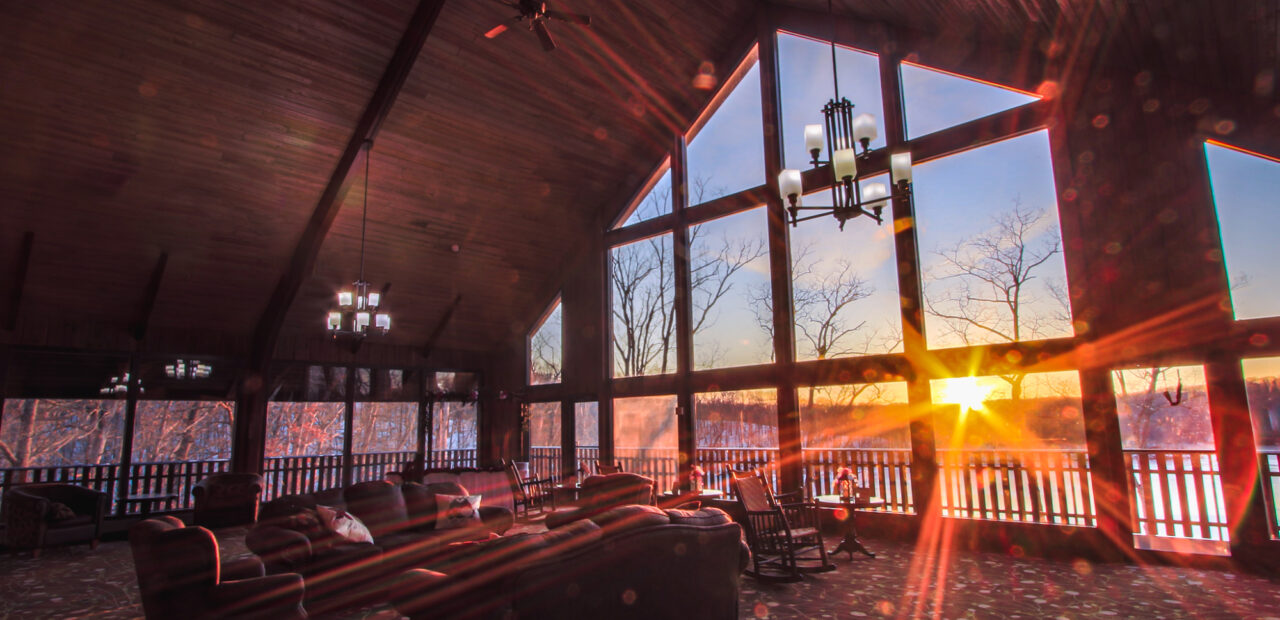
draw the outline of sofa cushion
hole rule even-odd
[[[386,535],[406,529],[410,526],[409,517],[404,498],[399,486],[385,481],[371,481],[358,483],[347,488],[344,492],[348,511],[356,515],[369,529],[376,541]]]
[[[478,509],[481,501],[481,495],[452,495],[436,494],[437,508],[436,529],[452,529],[482,526]]]
[[[704,526],[717,525],[731,522],[729,516],[722,510],[712,507],[707,507],[697,510],[691,510],[669,509],[665,511],[672,524],[680,524]]]
[[[665,511],[655,506],[634,504],[635,505],[618,506],[591,516],[590,520],[601,527],[605,536],[612,536],[625,531],[658,525],[665,525],[670,523],[670,519]]]
[[[54,501],[50,503],[49,509],[47,515],[47,520],[54,522],[66,521],[76,517],[75,511],[70,507],[63,503]]]
[[[325,527],[340,538],[348,542],[361,543],[372,543],[373,539],[369,530],[358,518],[344,511],[339,511],[325,505],[318,505],[316,511]]]
[[[411,529],[422,530],[429,530],[435,527],[436,518],[438,507],[436,496],[441,495],[466,496],[471,494],[454,480],[421,484],[410,482],[401,485],[401,489],[409,516]]]

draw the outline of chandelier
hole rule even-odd
[[[178,359],[173,362],[164,366],[165,375],[171,379],[204,379],[210,377],[213,367],[198,360],[190,360]]]
[[[369,165],[372,140],[364,143],[366,165],[364,188],[359,271],[359,279],[353,283],[354,290],[339,291],[337,308],[329,310],[327,317],[327,330],[335,339],[340,335],[349,335],[358,338],[363,338],[371,332],[383,334],[390,330],[391,318],[389,314],[379,311],[382,294],[369,291],[369,285],[364,276],[364,261],[367,220]]]
[[[99,394],[104,396],[119,397],[124,397],[127,393],[130,380],[130,373],[126,372],[120,375],[113,376],[99,389]],[[141,394],[145,393],[145,388],[143,388],[139,381],[138,393]]]
[[[859,174],[858,162],[866,163],[870,154],[869,144],[877,137],[875,117],[870,114],[853,115],[854,104],[847,98],[840,96],[837,70],[834,31],[831,37],[832,72],[834,96],[822,109],[824,124],[807,124],[804,129],[805,147],[810,154],[813,169],[829,164],[832,174],[832,206],[803,206],[803,187],[801,171],[794,169],[783,169],[778,177],[779,194],[786,202],[786,208],[793,227],[800,222],[828,215],[835,216],[841,231],[849,219],[864,215],[882,224],[882,213],[890,198],[911,198],[911,156],[909,152],[896,153],[890,156],[890,166],[894,185],[891,192],[883,183],[862,184],[863,176]],[[824,143],[831,159],[827,162],[820,159]],[[800,211],[821,211],[801,218]]]

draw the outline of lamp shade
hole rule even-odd
[[[369,293],[368,298],[368,304],[370,307],[375,308],[380,304],[380,293],[373,292],[375,293]]]
[[[355,316],[355,331],[361,331],[368,327],[370,323],[370,312],[358,312]]]
[[[328,330],[337,330],[341,328],[342,313],[337,311],[333,311],[328,314],[327,321]]]
[[[856,166],[857,155],[855,150],[851,148],[845,148],[834,151],[832,162],[836,180],[848,178],[852,178],[857,176],[857,164]]]
[[[347,307],[352,305],[353,301],[353,294],[349,291],[342,291],[338,293],[338,302],[339,306],[343,307]]]
[[[864,207],[882,207],[886,205],[888,192],[886,186],[882,183],[871,183],[862,187],[861,192],[861,196]]]
[[[383,330],[390,330],[391,318],[389,314],[381,313],[375,314],[375,326]]]
[[[779,194],[784,198],[788,198],[793,195],[796,196],[798,205],[799,199],[803,192],[800,170],[791,169],[783,169],[778,177]]]
[[[807,124],[804,129],[805,145],[806,151],[811,152],[815,150],[821,151],[823,146],[824,138],[823,126],[819,124]]]
[[[865,113],[857,116],[853,119],[853,133],[855,140],[860,141],[865,140],[869,141],[874,140],[877,136],[876,122],[874,116]]]
[[[891,172],[894,182],[908,181],[912,181],[912,161],[910,152],[894,153],[890,159],[890,164]]]

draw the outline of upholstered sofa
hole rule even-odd
[[[5,493],[3,500],[6,544],[12,548],[31,548],[36,558],[45,546],[88,540],[92,549],[96,547],[101,534],[108,503],[107,493],[66,483],[42,483],[16,486]]]
[[[471,491],[451,482],[393,484],[380,480],[310,494],[284,496],[262,504],[259,522],[246,534],[246,546],[262,559],[269,574],[297,572],[306,580],[306,609],[314,614],[383,600],[389,578],[408,568],[426,566],[452,542],[484,539],[504,533],[515,521],[510,509],[480,506],[480,521],[470,528],[436,529],[437,495],[470,495]],[[356,516],[368,528],[374,543],[350,542],[325,529],[315,514],[318,504]]]
[[[668,618],[737,619],[741,574],[746,567],[750,554],[742,539],[741,527],[714,507],[695,511],[663,510],[653,506],[632,505],[614,508],[542,533],[515,535],[483,542],[455,545],[462,548],[432,568],[406,571],[392,587],[391,598],[397,610],[413,620],[442,619],[638,619]]]
[[[193,520],[196,525],[213,528],[227,527],[251,524],[257,520],[260,496],[263,486],[263,481],[261,475],[250,473],[215,473],[194,484],[191,491],[193,502]]]
[[[577,500],[573,505],[557,509],[548,513],[546,519],[546,527],[554,529],[570,522],[590,517],[615,507],[633,504],[652,504],[655,484],[651,478],[632,473],[620,472],[608,474],[591,476],[583,480],[579,488]]]
[[[210,530],[197,526],[185,527],[182,521],[171,515],[137,522],[130,528],[129,539],[145,616],[149,620],[189,620],[235,618],[258,618],[266,620],[285,620],[308,617],[302,606],[304,586],[303,579],[294,573],[265,576],[263,564],[252,557],[221,563],[217,542]]]

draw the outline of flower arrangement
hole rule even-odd
[[[842,467],[837,470],[836,479],[840,498],[847,501],[854,497],[855,476],[851,468],[847,467]]]
[[[694,465],[690,471],[690,475],[693,491],[697,493],[701,493],[703,486],[703,481],[705,474],[704,470],[698,465]]]
[[[854,479],[854,475],[852,469],[849,467],[840,467],[837,471],[836,480],[839,481],[846,481],[844,480],[853,481]]]

